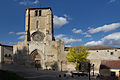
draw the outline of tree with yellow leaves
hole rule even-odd
[[[88,51],[85,47],[86,46],[84,46],[80,45],[82,46],[70,48],[66,58],[67,58],[67,61],[72,62],[78,63],[79,62],[85,62],[89,60],[85,58],[87,58],[87,56],[91,53],[89,52]]]

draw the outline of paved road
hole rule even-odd
[[[5,65],[0,65],[0,69],[5,70],[13,71],[14,72],[21,76],[26,78],[30,80],[87,80],[89,79],[85,77],[79,78],[80,77],[75,77],[73,78],[69,76],[70,77],[66,76],[68,77],[64,77],[63,74],[66,72],[61,72],[49,70],[37,70],[34,68],[29,68],[22,65],[12,64],[14,65],[3,64]],[[58,76],[61,75],[61,77]]]

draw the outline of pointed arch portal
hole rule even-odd
[[[31,52],[31,56],[33,61],[35,65],[35,67],[37,67],[41,68],[42,58],[41,54],[40,53],[36,48],[35,50]]]

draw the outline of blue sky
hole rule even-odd
[[[90,46],[115,46],[120,47],[120,0],[1,0],[0,7],[1,12],[0,15],[0,39],[0,43],[2,44],[6,44],[11,45],[15,44],[19,41],[23,41],[24,39],[25,18],[25,10],[26,8],[37,7],[51,7],[53,12],[54,18],[54,34],[56,39],[62,39],[64,42],[66,46],[77,46],[81,45]]]

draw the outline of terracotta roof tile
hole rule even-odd
[[[104,68],[115,69],[120,69],[120,60],[102,60],[101,64],[101,68],[104,69]]]

